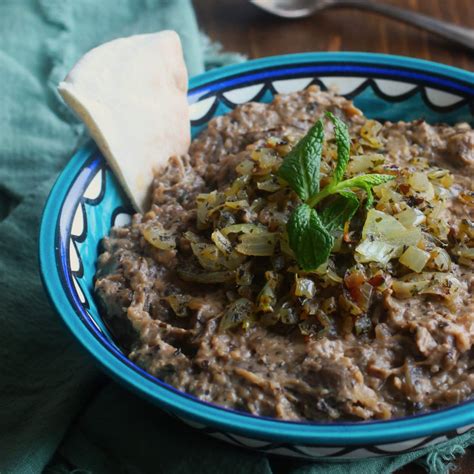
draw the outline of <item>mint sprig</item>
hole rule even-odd
[[[327,112],[326,115],[333,123],[337,149],[337,161],[335,169],[332,176],[332,181],[335,185],[342,180],[350,158],[350,144],[351,144],[349,132],[347,127],[343,121],[330,112]]]
[[[324,127],[321,118],[316,123],[288,154],[279,169],[279,176],[284,179],[303,201],[305,201],[319,191],[320,169],[320,163],[324,138]]]
[[[321,210],[320,219],[328,232],[336,232],[344,227],[344,224],[351,219],[359,208],[359,200],[356,194],[351,191],[346,191],[335,197],[333,201],[329,203]]]
[[[313,251],[318,248],[327,249],[331,249],[334,243],[334,238],[321,221],[316,210],[306,204],[302,204],[295,209],[290,217],[287,226],[290,247],[294,250],[300,267],[307,270],[316,268],[322,264],[327,260],[328,255],[325,250],[321,252]]]
[[[369,207],[373,204],[372,187],[385,183],[395,178],[391,175],[373,174],[361,175],[342,181],[336,183],[332,181],[319,192],[310,197],[307,201],[309,205],[313,207],[325,198],[332,194],[342,193],[347,190],[356,188],[364,190],[367,195],[366,207]]]
[[[320,190],[320,164],[324,141],[324,124],[320,118],[316,123],[285,158],[278,172],[279,176],[287,182],[303,201],[292,213],[287,224],[287,229],[290,246],[294,252],[299,266],[306,271],[313,271],[328,259],[334,243],[334,237],[354,215],[360,206],[359,197],[350,189],[363,189],[367,195],[366,207],[370,207],[373,203],[372,187],[394,179],[392,175],[374,174],[361,175],[343,180],[350,157],[350,135],[345,123],[328,111],[326,115],[333,124],[337,150],[337,162],[329,184]],[[325,205],[321,202],[332,195],[336,195]],[[315,208],[318,204],[320,208],[319,214]]]

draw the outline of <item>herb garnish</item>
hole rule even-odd
[[[363,189],[367,194],[366,205],[368,209],[373,203],[372,187],[394,179],[392,175],[376,174],[360,175],[346,180],[342,180],[350,158],[350,136],[346,124],[340,119],[330,112],[326,112],[326,117],[332,121],[337,148],[337,162],[329,184],[320,189],[320,167],[324,141],[324,122],[320,118],[316,123],[288,154],[277,173],[298,195],[303,202],[293,212],[287,224],[287,229],[290,246],[294,252],[299,266],[304,270],[313,271],[327,260],[334,244],[334,234],[342,230],[344,224],[352,218],[360,204],[358,196],[351,189]],[[329,203],[321,206],[323,200],[332,195],[337,195]],[[320,203],[319,212],[314,208]]]

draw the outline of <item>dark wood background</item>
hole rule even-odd
[[[218,40],[227,51],[238,51],[252,58],[278,54],[311,51],[354,51],[379,52],[404,55],[436,61],[474,71],[474,53],[446,41],[431,34],[375,14],[349,9],[325,10],[305,19],[291,20],[277,18],[257,9],[246,0],[194,0],[195,7],[200,27],[214,40]],[[474,28],[474,0],[380,0],[461,25]]]
[[[193,0],[200,28],[209,35],[212,40],[219,41],[227,51],[236,51],[244,54],[251,58],[280,54],[311,51],[354,51],[379,52],[416,57],[436,61],[474,71],[474,54],[461,47],[452,44],[431,34],[375,14],[346,9],[327,10],[308,18],[296,20],[287,20],[274,17],[259,10],[246,0]],[[474,28],[474,0],[384,0],[384,1],[461,25]],[[456,474],[474,474],[474,449],[470,448],[456,463]],[[403,469],[400,473],[411,474],[424,473],[423,469],[413,464]],[[285,471],[285,461],[276,461],[275,468],[281,472]]]

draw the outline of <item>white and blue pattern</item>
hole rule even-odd
[[[255,417],[207,404],[177,390],[156,379],[129,361],[112,340],[102,319],[93,295],[93,281],[100,242],[113,226],[123,226],[130,222],[132,211],[115,178],[94,145],[90,144],[75,155],[52,191],[43,219],[40,240],[40,256],[43,280],[53,302],[68,325],[82,343],[112,375],[129,383],[133,382],[136,390],[167,411],[200,431],[236,445],[271,453],[307,459],[353,459],[396,454],[442,442],[474,428],[474,402],[430,414],[387,422],[328,424],[284,422]],[[276,93],[295,92],[316,83],[324,89],[332,87],[353,100],[368,116],[390,120],[425,118],[431,122],[473,121],[474,99],[474,75],[414,60],[348,53],[344,54],[305,54],[256,61],[211,72],[192,80],[189,95],[193,137],[204,128],[212,117],[228,112],[237,105],[251,101],[270,102]]]

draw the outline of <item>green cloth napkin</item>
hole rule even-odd
[[[105,41],[117,37],[172,28],[179,32],[183,43],[187,65],[191,75],[210,67],[241,59],[234,55],[222,55],[216,46],[202,41],[189,0],[3,0],[0,5],[0,286],[1,290],[0,323],[0,474],[70,473],[204,473],[266,474],[288,472],[293,474],[389,472],[415,459],[422,459],[433,472],[443,472],[449,462],[474,440],[467,434],[442,446],[390,459],[378,459],[349,464],[313,464],[278,459],[236,448],[197,433],[111,382],[95,368],[90,358],[67,331],[49,305],[40,283],[37,259],[37,238],[41,212],[48,193],[57,175],[83,138],[83,128],[62,103],[56,92],[56,85],[84,52]]]

